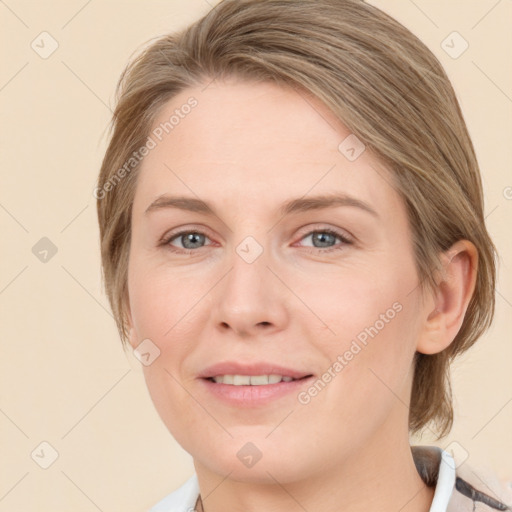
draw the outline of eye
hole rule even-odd
[[[346,235],[331,228],[321,228],[311,231],[300,239],[304,240],[310,237],[313,243],[313,251],[309,252],[330,252],[336,250],[341,250],[346,245],[352,244],[352,242]],[[330,245],[335,242],[337,238],[342,242],[341,246]]]
[[[185,252],[190,252],[196,249],[200,249],[203,243],[204,244],[206,239],[210,240],[205,234],[198,231],[181,231],[175,234],[169,239],[163,243],[171,245],[171,242],[175,241],[179,241],[181,245],[180,249]]]
[[[209,239],[204,232],[194,230],[184,230],[174,234],[162,240],[161,245],[167,246],[174,252],[178,252],[190,254],[201,248],[201,244],[204,243],[205,239]],[[181,247],[176,248],[170,243],[176,240],[180,241]]]
[[[185,254],[192,254],[205,246],[205,241],[210,239],[204,232],[198,230],[184,230],[179,232],[171,234],[163,238],[159,244],[168,248],[173,252]],[[300,240],[304,240],[310,237],[313,243],[313,247],[307,252],[324,253],[343,249],[345,246],[354,243],[343,233],[331,228],[319,228],[307,233]],[[176,247],[173,243],[180,242],[181,247]],[[341,244],[335,245],[336,239],[340,240]]]

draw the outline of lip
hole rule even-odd
[[[314,377],[312,373],[265,362],[245,364],[234,362],[224,362],[212,365],[200,372],[198,379],[202,387],[209,396],[217,399],[224,403],[237,408],[248,408],[261,407],[279,399],[291,395],[295,398],[299,392],[304,386],[309,384]],[[292,377],[294,381],[263,385],[242,385],[238,386],[212,382],[211,377],[222,375],[272,375],[270,374]]]
[[[209,378],[220,375],[247,375],[251,376],[264,375],[268,375],[272,374],[291,377],[295,379],[300,379],[308,375],[311,375],[311,372],[288,368],[277,364],[264,362],[243,364],[238,362],[221,362],[208,367],[197,375],[201,378]]]

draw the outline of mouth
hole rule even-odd
[[[262,407],[280,399],[294,399],[304,386],[314,378],[314,374],[269,363],[252,363],[244,364],[236,362],[227,362],[210,366],[198,375],[203,390],[210,398],[214,398],[231,407],[240,408]]]
[[[272,374],[252,375],[228,374],[226,375],[218,375],[211,377],[207,377],[206,380],[219,384],[223,384],[235,386],[263,386],[277,384],[284,382],[290,382],[303,380],[312,377],[312,373],[302,377],[296,378],[286,375]]]

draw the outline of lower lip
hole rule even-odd
[[[242,385],[238,386],[213,382],[207,379],[200,379],[208,392],[225,402],[233,406],[240,407],[253,407],[265,405],[275,400],[294,393],[298,394],[301,389],[310,382],[313,377],[309,377],[288,382],[283,381],[279,383],[263,385]]]

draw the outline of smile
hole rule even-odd
[[[212,381],[219,384],[225,384],[237,386],[244,386],[248,385],[255,386],[275,384],[282,382],[289,382],[301,379],[295,379],[289,376],[285,376],[274,374],[269,375],[219,375],[211,378]]]

